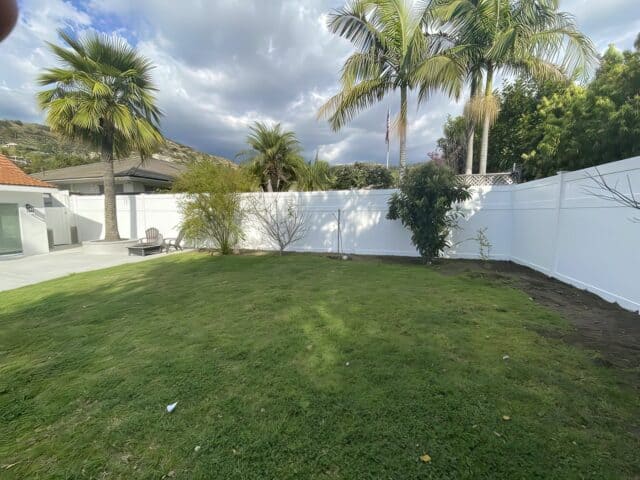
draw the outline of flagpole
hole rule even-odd
[[[386,156],[386,166],[387,170],[389,169],[390,149],[390,109],[388,108],[387,120],[386,133],[387,153]]]

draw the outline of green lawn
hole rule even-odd
[[[444,276],[424,266],[387,264],[375,260],[344,262],[316,256],[248,256],[223,258],[188,254],[69,277],[0,294],[0,478],[219,478],[223,479],[510,478],[633,478],[640,474],[640,438],[632,433],[640,417],[637,392],[623,384],[615,371],[595,364],[592,353],[535,333],[570,328],[561,317],[533,303],[526,294],[477,275]],[[166,404],[179,401],[174,413],[165,413]],[[418,460],[426,452],[433,458],[429,464]]]

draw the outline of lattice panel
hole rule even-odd
[[[459,175],[457,176],[460,182],[470,186],[489,186],[510,185],[518,183],[516,174],[508,173],[499,173],[495,174],[490,174],[482,175],[478,174],[466,175]]]

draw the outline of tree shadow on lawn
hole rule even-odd
[[[371,262],[337,262],[317,256],[214,257],[182,254],[155,261],[84,274],[0,294],[1,347],[0,405],[6,441],[0,442],[0,456],[16,478],[40,475],[157,478],[173,470],[178,477],[208,478],[213,470],[221,478],[402,478],[427,477],[480,478],[577,475],[632,476],[639,473],[638,438],[628,433],[640,413],[633,391],[618,384],[615,374],[590,362],[588,353],[535,333],[541,327],[561,333],[566,327],[558,316],[529,303],[521,292],[465,276],[449,278],[422,267]],[[164,406],[179,400],[175,414],[165,414]],[[426,451],[434,460],[427,466],[417,459]]]

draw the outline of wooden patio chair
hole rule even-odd
[[[164,239],[164,243],[163,244],[165,249],[165,253],[169,253],[172,247],[177,251],[182,251],[183,249],[181,244],[183,240],[184,236],[184,230],[181,229],[177,237],[173,238],[168,238]]]
[[[152,245],[163,246],[164,244],[162,236],[157,228],[152,228],[146,229],[145,233],[145,237],[139,239],[138,243]]]

